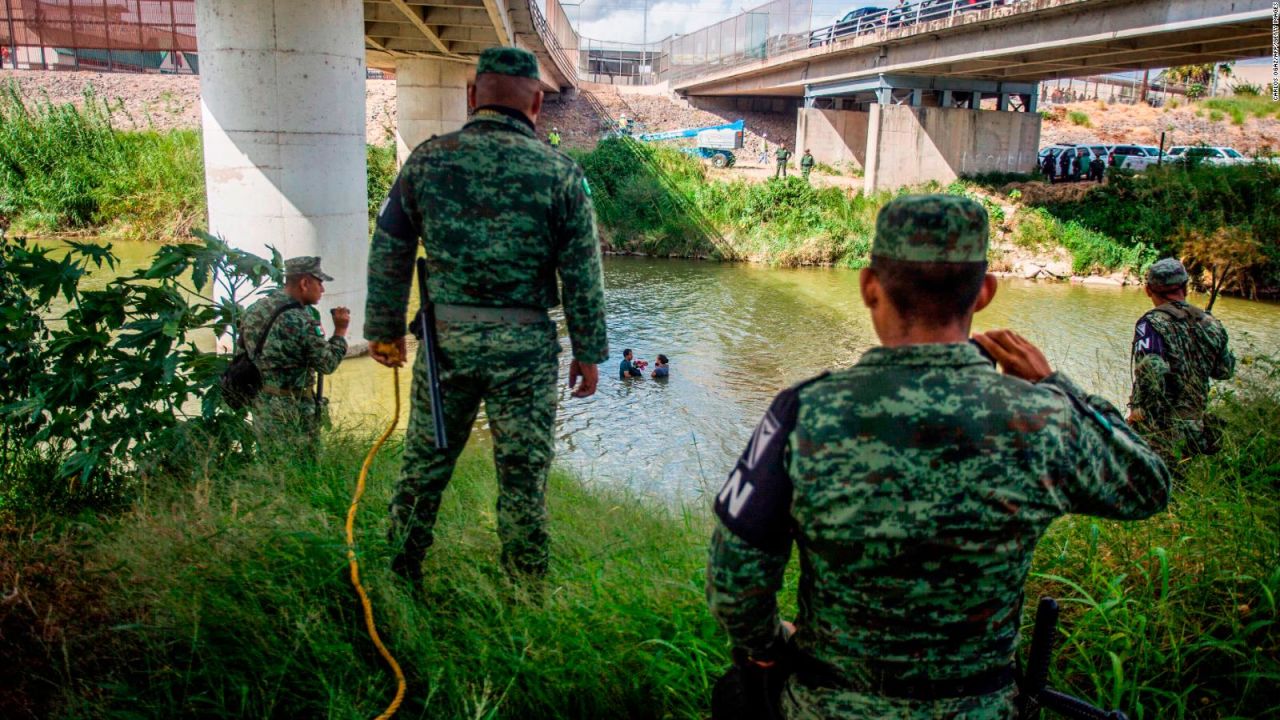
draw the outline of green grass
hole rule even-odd
[[[1260,119],[1272,116],[1280,117],[1280,103],[1273,102],[1268,94],[1260,96],[1256,95],[1239,95],[1232,97],[1220,97],[1203,100],[1198,102],[1197,115],[1204,109],[1229,114],[1233,117],[1246,117],[1251,115]]]
[[[1106,234],[1086,227],[1075,220],[1061,221],[1042,208],[1020,209],[1015,217],[1013,240],[1019,246],[1034,250],[1055,247],[1064,247],[1072,255],[1072,271],[1077,275],[1123,271],[1139,275],[1158,258],[1155,251],[1141,243],[1127,247]]]
[[[814,188],[798,177],[760,183],[743,180],[726,181],[709,179],[702,164],[677,150],[619,139],[602,141],[593,152],[576,154],[590,181],[597,213],[609,248],[657,255],[702,256],[730,260],[753,260],[788,266],[820,264],[862,268],[868,259],[876,212],[893,196],[889,193],[848,196],[843,189],[834,187]]]
[[[1224,118],[1224,114],[1217,110],[1211,110],[1208,115],[1208,119],[1212,122],[1221,122]]]
[[[17,707],[51,718],[292,717],[359,718],[375,715],[390,700],[395,686],[366,639],[346,575],[341,526],[365,441],[335,432],[316,465],[271,461],[234,468],[193,453],[184,475],[152,478],[129,512],[113,517],[87,515],[68,520],[12,517],[0,525],[0,577],[24,577],[19,602],[0,608],[0,660],[14,662],[30,682],[0,699],[0,710],[17,715]],[[402,716],[442,718],[551,717],[705,718],[710,686],[727,661],[725,641],[704,606],[702,578],[710,520],[702,505],[672,507],[554,473],[549,491],[554,557],[544,602],[533,601],[507,582],[496,561],[493,470],[485,453],[466,451],[442,507],[437,544],[426,563],[426,597],[417,601],[386,569],[385,510],[400,452],[393,442],[375,464],[358,524],[364,581],[372,595],[380,631],[407,670],[411,687]],[[1062,643],[1053,672],[1054,685],[1141,718],[1265,717],[1275,712],[1280,694],[1280,542],[1274,529],[1280,520],[1280,397],[1276,365],[1257,361],[1220,406],[1228,427],[1223,455],[1184,463],[1169,513],[1135,524],[1071,516],[1054,524],[1039,546],[1027,598],[1052,594],[1065,606]],[[786,595],[795,591],[794,561]]]
[[[1089,116],[1085,113],[1081,111],[1071,111],[1067,113],[1067,118],[1070,123],[1077,126],[1086,127],[1091,127],[1091,122]]]
[[[205,225],[207,212],[201,137],[196,130],[126,131],[115,129],[114,106],[87,90],[82,107],[52,104],[45,99],[23,96],[15,81],[0,85],[0,225],[23,234],[37,235],[69,232],[102,235],[114,239],[172,242],[189,239],[191,227]],[[370,224],[396,172],[394,145],[367,146]]]

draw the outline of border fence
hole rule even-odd
[[[198,71],[196,48],[195,9],[193,0],[0,0],[0,65],[10,68],[126,71],[164,73],[193,73]]]

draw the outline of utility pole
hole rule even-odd
[[[642,31],[642,56],[640,73],[642,78],[647,74],[648,61],[647,48],[647,31],[649,4],[649,0],[644,0],[643,30]]]

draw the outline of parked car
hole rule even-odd
[[[1189,147],[1178,156],[1179,160],[1200,162],[1207,164],[1223,166],[1229,165],[1246,164],[1250,162],[1248,158],[1231,147],[1216,147],[1195,146]]]
[[[1087,173],[1089,162],[1095,157],[1100,157],[1106,162],[1106,152],[1096,152],[1093,148],[1097,147],[1105,149],[1105,146],[1086,146],[1067,143],[1049,146],[1040,150],[1038,154],[1038,167],[1043,161],[1046,155],[1052,154],[1057,167],[1061,168],[1062,155],[1064,154],[1071,159],[1071,172],[1064,176],[1058,173],[1057,177],[1064,180],[1078,180]],[[1075,169],[1074,159],[1078,157],[1082,158],[1078,173]]]
[[[814,30],[810,35],[809,47],[816,47],[844,37],[873,32],[880,27],[884,27],[888,12],[885,8],[870,6],[864,6],[848,12],[834,19],[830,26]]]
[[[1157,164],[1159,157],[1159,147],[1140,145],[1117,145],[1112,147],[1110,165],[1125,169],[1137,171],[1145,171],[1149,166]]]
[[[1188,146],[1172,146],[1166,153],[1166,160],[1170,161],[1178,159],[1186,150]]]

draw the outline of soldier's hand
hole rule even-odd
[[[579,398],[584,398],[594,394],[598,385],[598,366],[594,364],[583,363],[575,359],[571,361],[569,372],[569,385],[574,388],[572,395]]]
[[[406,351],[405,338],[401,337],[393,341],[388,342],[378,341],[372,341],[369,346],[370,354],[376,362],[384,366],[394,368],[402,367],[405,363]]]
[[[1032,382],[1039,382],[1052,373],[1053,369],[1041,351],[1026,339],[1011,330],[1002,329],[973,335],[973,339],[983,347],[996,361],[1004,373]]]
[[[335,329],[335,334],[344,334],[348,328],[350,323],[350,310],[345,307],[336,307],[331,310],[331,317],[334,323]]]

